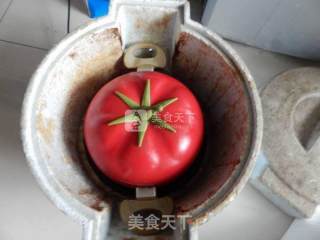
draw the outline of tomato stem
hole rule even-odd
[[[178,100],[178,98],[171,98],[163,101],[152,106],[151,105],[151,86],[149,78],[146,82],[141,102],[141,104],[139,104],[124,94],[120,92],[116,91],[115,95],[127,105],[130,109],[135,110],[131,113],[113,120],[108,123],[108,126],[119,125],[119,124],[128,123],[138,122],[139,126],[138,127],[138,146],[141,147],[147,130],[150,123],[158,126],[171,132],[176,132],[175,128],[173,128],[170,124],[163,120],[157,114],[165,109],[168,106]]]

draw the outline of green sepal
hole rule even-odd
[[[160,118],[155,116],[151,118],[151,123],[158,126],[162,128],[170,131],[171,132],[176,132],[175,128],[174,128],[169,124]]]
[[[161,112],[166,107],[178,100],[178,98],[172,98],[165,100],[151,107],[157,111]]]
[[[146,133],[149,123],[148,121],[140,121],[140,124],[138,130],[138,146],[141,147]]]
[[[141,103],[141,106],[144,107],[150,107],[151,103],[150,88],[150,80],[148,79],[146,83],[144,91],[143,96]]]
[[[139,114],[139,112],[134,112],[130,114],[115,119],[108,123],[109,126],[116,125],[124,123],[139,122],[138,133],[138,146],[141,147],[147,130],[150,123],[158,126],[171,132],[176,132],[176,129],[166,122],[157,116],[157,113],[163,111],[163,109],[178,100],[178,98],[171,98],[163,101],[151,107],[151,93],[150,80],[148,79],[145,86],[143,96],[141,100],[141,106],[136,102],[127,96],[120,92],[116,91],[115,95],[133,110],[144,110],[143,114]]]
[[[140,108],[140,105],[130,98],[120,92],[116,91],[115,94],[127,105],[131,108],[133,109],[137,109]]]

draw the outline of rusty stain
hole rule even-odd
[[[96,44],[100,42],[109,41],[121,41],[120,36],[120,34],[118,28],[111,28],[103,31],[102,32],[94,33],[91,36],[91,42],[94,44]]]
[[[140,19],[137,19],[135,23],[135,27],[139,29],[140,28],[144,28],[142,27],[146,26],[145,21],[143,21],[143,20],[139,18]]]
[[[180,54],[184,46],[186,45],[190,38],[190,35],[189,34],[185,32],[181,32],[179,38],[178,42],[176,46],[176,53],[175,53],[177,56],[178,52]]]
[[[37,114],[36,119],[36,127],[38,131],[46,143],[49,144],[51,143],[53,137],[53,133],[55,126],[53,119],[48,118],[46,119],[40,109],[40,112]]]
[[[189,225],[191,225],[193,222],[194,221],[190,218],[186,220],[186,223]]]
[[[205,114],[206,124],[206,142],[207,146],[205,152],[202,165],[189,179],[184,185],[181,192],[175,198],[175,212],[178,214],[189,211],[198,207],[213,196],[230,177],[234,171],[235,167],[243,160],[248,151],[250,141],[249,120],[250,122],[249,109],[249,102],[240,72],[217,50],[211,47],[188,33],[181,33],[176,47],[176,51],[173,58],[173,75],[187,85],[194,93],[200,101]],[[188,186],[194,186],[198,186],[196,189]]]
[[[169,24],[171,19],[172,19],[172,15],[166,14],[168,15],[164,15],[162,18],[155,21],[153,23],[156,28],[163,28],[163,29],[167,28]]]
[[[79,152],[76,152],[78,143],[80,127],[82,124],[82,118],[91,99],[101,86],[111,79],[116,73],[116,71],[122,69],[122,67],[117,66],[122,56],[121,42],[119,33],[117,29],[109,29],[99,33],[94,33],[90,40],[108,42],[108,47],[101,51],[99,55],[91,59],[89,63],[87,62],[82,63],[72,82],[74,86],[70,93],[69,100],[66,109],[63,123],[64,137],[66,143],[72,151],[72,160],[78,160]],[[81,58],[81,48],[72,51],[73,54],[77,54]],[[91,44],[97,44],[95,41]]]
[[[91,208],[97,210],[98,211],[102,211],[104,209],[101,205],[101,203],[104,201],[100,199],[96,199],[94,203],[90,205]]]
[[[96,192],[91,188],[88,189],[82,189],[79,191],[79,195],[90,195]]]
[[[71,52],[69,55],[70,58],[75,59],[77,57],[77,53],[75,52]]]
[[[88,206],[98,211],[102,210],[105,203],[111,204],[115,199],[119,199],[119,195],[113,188],[108,186],[108,183],[102,182],[91,163],[90,157],[88,155],[83,142],[82,129],[83,118],[88,105],[95,94],[103,85],[115,77],[128,71],[123,64],[122,57],[123,53],[120,36],[118,29],[109,29],[99,33],[92,34],[90,38],[90,44],[102,44],[100,42],[109,46],[100,51],[98,55],[91,58],[83,58],[83,49],[76,46],[72,49],[71,54],[77,55],[77,59],[72,59],[72,61],[78,61],[85,59],[87,60],[84,62],[77,63],[79,70],[75,73],[74,78],[70,81],[71,87],[63,118],[62,129],[63,135],[63,139],[68,149],[68,155],[63,158],[66,163],[75,165],[90,181],[93,187],[80,189],[77,194],[79,198],[89,199],[93,203]]]
[[[168,15],[164,15],[162,18],[154,20],[151,22],[146,22],[145,19],[141,18],[138,18],[135,23],[135,27],[138,29],[144,28],[142,29],[149,31],[154,31],[156,28],[158,32],[160,28],[161,29],[165,30],[164,29],[168,28],[170,22],[172,18],[172,15],[170,14],[166,14]]]
[[[171,239],[171,237],[161,236],[157,236],[153,239],[156,240],[167,240]]]

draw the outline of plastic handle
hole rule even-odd
[[[155,68],[165,68],[166,64],[166,56],[162,48],[155,44],[151,43],[138,43],[131,46],[125,51],[124,60],[124,64],[127,68],[131,69],[136,68],[139,70],[144,69],[148,69],[152,70]]]

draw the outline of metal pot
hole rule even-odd
[[[133,192],[102,178],[92,164],[84,148],[81,133],[83,116],[91,98],[100,87],[114,77],[128,71],[123,64],[123,50],[136,42],[152,42],[164,49],[169,62],[166,71],[186,84],[196,95],[203,107],[206,121],[206,135],[202,151],[192,167],[181,179],[161,189],[163,195],[169,196],[173,199],[175,215],[188,215],[187,228],[183,228],[177,223],[177,229],[162,234],[164,239],[197,239],[197,225],[204,223],[210,215],[215,215],[237,195],[247,182],[260,146],[262,134],[262,115],[258,93],[250,73],[240,58],[228,44],[218,36],[190,19],[189,2],[181,0],[135,0],[115,0],[112,5],[110,15],[81,28],[67,37],[53,49],[43,61],[35,73],[26,93],[23,107],[22,128],[22,136],[25,153],[34,174],[42,188],[58,208],[83,225],[83,239],[89,240],[116,239],[125,239],[136,237],[120,219],[117,208],[120,202],[131,197]]]

